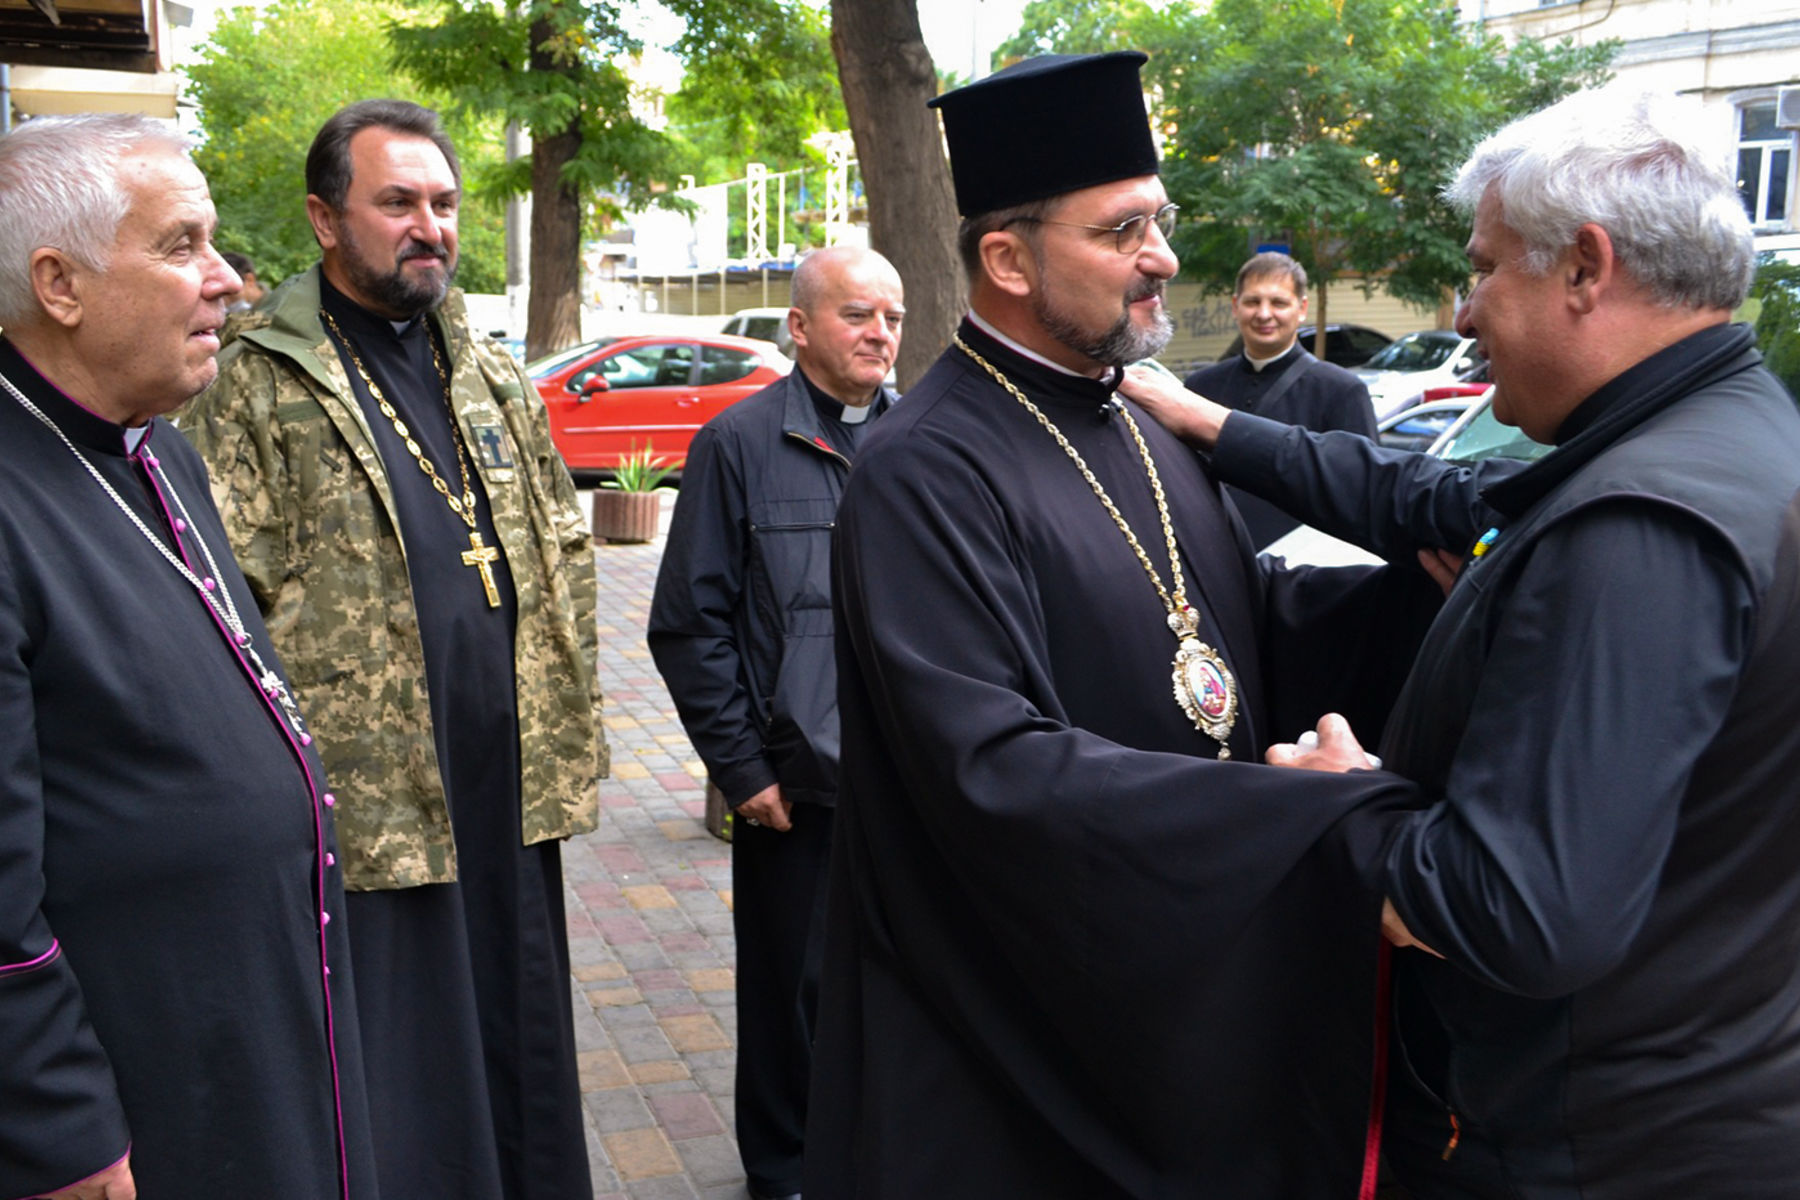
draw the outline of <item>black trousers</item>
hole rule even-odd
[[[791,812],[792,830],[784,833],[733,821],[733,905],[737,952],[738,1047],[735,1103],[738,1142],[749,1188],[755,1196],[783,1196],[801,1191],[803,1138],[824,934],[825,884],[834,813],[831,808],[796,803]]]

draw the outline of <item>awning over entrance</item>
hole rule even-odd
[[[170,73],[153,75],[91,69],[18,66],[11,70],[11,96],[14,107],[23,117],[94,112],[132,112],[165,119],[175,118],[179,79]]]
[[[16,64],[87,68],[150,73],[168,69],[164,54],[159,0],[0,0],[0,61]]]

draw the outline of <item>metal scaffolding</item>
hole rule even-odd
[[[845,239],[849,226],[849,168],[854,156],[853,139],[847,131],[815,136],[816,140],[825,142],[828,169],[826,181],[825,232],[827,245],[836,245]]]
[[[770,258],[768,235],[767,208],[767,184],[769,173],[767,166],[759,161],[747,164],[746,181],[746,259],[752,263],[766,261]]]

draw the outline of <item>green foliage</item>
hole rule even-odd
[[[1781,261],[1769,254],[1760,264],[1751,291],[1751,296],[1761,304],[1755,323],[1757,341],[1767,368],[1781,379],[1792,396],[1800,397],[1800,264]]]
[[[555,150],[560,181],[583,199],[585,211],[605,222],[649,200],[652,182],[668,178],[671,165],[669,142],[630,110],[630,82],[613,57],[641,48],[620,26],[618,6],[603,0],[536,0],[499,6],[483,0],[415,0],[415,22],[396,22],[389,26],[398,64],[428,85],[453,97],[452,108],[463,119],[485,118],[500,126],[514,121],[533,135],[535,153],[543,153],[554,138],[571,140]],[[530,190],[529,164],[483,174],[484,183],[522,193]]]
[[[849,128],[831,50],[827,15],[806,0],[742,0],[724,5],[715,0],[666,0],[666,6],[687,20],[685,34],[673,49],[685,62],[685,74],[679,91],[668,99],[667,110],[685,171],[706,182],[740,178],[748,161],[762,161],[775,171],[823,164],[824,157],[805,143],[816,132]]]
[[[391,67],[387,28],[401,10],[392,5],[355,3],[350,0],[279,0],[266,8],[240,7],[225,14],[190,77],[205,139],[194,157],[206,176],[220,217],[220,245],[247,254],[269,286],[317,261],[318,250],[305,215],[304,158],[322,122],[345,104],[370,97],[399,96],[443,110],[443,99]],[[466,198],[460,225],[459,285],[471,291],[499,291],[504,283],[504,234],[500,198],[481,189],[481,175],[501,158],[497,126],[490,119],[447,120],[464,167]]]
[[[781,189],[772,181],[768,190],[770,240],[779,228],[798,245],[822,244],[825,154],[807,143],[816,133],[848,129],[826,15],[812,0],[749,0],[721,5],[717,0],[666,0],[665,6],[685,19],[685,33],[673,48],[686,67],[680,89],[667,99],[666,107],[680,171],[708,184],[743,178],[748,162],[762,162],[774,173],[804,171],[809,193],[807,206],[801,204],[801,178],[790,176]],[[745,252],[745,218],[740,206],[733,205],[728,240],[734,254]],[[773,208],[785,195],[785,221],[779,221]]]
[[[1025,10],[1026,26],[1005,51],[1144,49],[1151,55],[1144,76],[1161,100],[1155,117],[1165,141],[1164,181],[1184,214],[1175,241],[1187,276],[1221,292],[1229,290],[1239,265],[1258,241],[1285,241],[1320,283],[1345,274],[1381,275],[1394,295],[1429,306],[1468,280],[1463,248],[1468,226],[1441,201],[1439,192],[1477,141],[1507,120],[1602,79],[1617,44],[1581,48],[1524,43],[1511,51],[1478,27],[1460,25],[1454,4],[1436,0],[1218,0],[1207,10],[1179,3],[1151,9],[1141,0],[1036,0]]]
[[[1155,29],[1155,12],[1145,0],[1031,0],[1023,10],[1020,31],[995,51],[995,65],[1045,53],[1097,53],[1133,49],[1147,50],[1152,43],[1145,37]]]
[[[666,457],[656,457],[649,442],[639,451],[633,442],[633,448],[621,457],[610,478],[602,481],[601,487],[630,492],[650,492],[661,486],[673,470]]]

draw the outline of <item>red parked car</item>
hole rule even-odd
[[[702,336],[650,335],[603,339],[554,354],[526,367],[548,409],[553,440],[572,472],[611,471],[624,456],[649,448],[660,462],[680,469],[693,436],[706,421],[732,403],[748,397],[785,375],[793,365],[772,342],[710,333]]]

